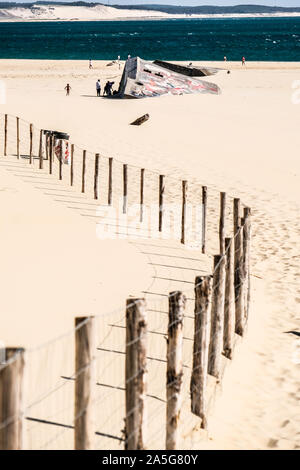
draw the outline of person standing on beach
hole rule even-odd
[[[243,55],[242,60],[242,66],[243,66],[247,65],[245,63],[245,58]]]
[[[96,83],[96,87],[97,97],[100,97],[101,90],[101,86],[100,79],[98,79]]]
[[[68,82],[65,88],[66,92],[66,96],[69,96],[71,88],[69,84]]]
[[[90,58],[89,61],[89,69],[92,69],[93,68],[92,64],[92,60]]]
[[[224,62],[227,62],[227,58],[228,57],[224,56]]]

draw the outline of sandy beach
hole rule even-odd
[[[211,409],[208,433],[199,430],[185,409],[182,414],[182,448],[210,449],[300,449],[299,382],[300,347],[299,338],[300,324],[299,258],[300,206],[298,143],[300,102],[299,83],[300,63],[247,63],[245,67],[233,62],[200,63],[226,69],[207,79],[221,86],[221,95],[187,95],[138,100],[112,100],[96,97],[95,81],[100,78],[103,87],[106,80],[113,80],[116,89],[122,72],[117,64],[109,66],[103,61],[93,61],[93,69],[89,70],[87,61],[0,60],[0,79],[6,90],[6,103],[1,105],[1,113],[19,117],[43,129],[55,129],[70,134],[70,140],[81,148],[131,165],[192,182],[191,189],[198,183],[208,185],[215,202],[212,211],[217,211],[217,192],[224,191],[252,208],[252,302],[248,330],[232,362],[227,368],[222,386]],[[197,250],[186,249],[174,240],[146,240],[144,245],[124,239],[99,241],[96,236],[95,223],[87,209],[96,210],[97,204],[67,188],[67,183],[51,179],[46,169],[39,172],[36,161],[32,169],[27,162],[3,157],[1,149],[0,167],[1,235],[1,266],[2,304],[1,339],[5,343],[34,348],[72,329],[75,315],[112,313],[112,321],[123,321],[119,314],[127,297],[145,295],[151,305],[151,292],[167,292],[180,288],[192,289],[196,271],[210,273],[213,259]],[[150,393],[159,398],[148,406],[154,417],[164,410],[163,393],[158,380],[166,373],[160,362],[165,356],[165,345],[155,337],[152,346],[157,352],[158,373],[150,369],[153,386]],[[119,385],[122,372],[118,357],[110,368],[110,357],[107,351],[105,377]],[[130,126],[130,122],[148,112],[151,118],[140,127]],[[70,446],[69,436],[50,442],[49,448]],[[149,321],[151,327],[160,325],[163,333],[166,321],[153,315]],[[48,365],[53,351],[56,361],[60,353],[54,346],[42,356]],[[100,448],[120,448],[119,436],[115,443],[99,441]],[[70,369],[72,343],[68,342],[65,364]],[[211,253],[218,253],[218,240],[208,240]],[[113,341],[123,341],[123,332],[115,328]],[[123,397],[107,397],[121,409]],[[107,434],[115,432],[106,411]],[[41,445],[49,439],[46,426],[41,433]],[[192,325],[186,320],[186,336],[192,336]],[[103,340],[103,349],[113,348],[112,342]],[[66,96],[64,88],[68,82],[71,86],[70,96]],[[192,301],[188,306],[187,315],[193,315]],[[39,447],[34,438],[27,446]],[[59,398],[63,406],[67,399],[65,394]],[[154,302],[161,306],[162,298],[155,297]],[[153,435],[150,440],[153,446],[158,445]],[[231,235],[232,227],[227,224],[227,234]],[[43,368],[45,387],[48,379]],[[174,261],[168,265],[165,256]],[[159,423],[153,423],[152,434]],[[35,414],[44,413],[40,407]]]

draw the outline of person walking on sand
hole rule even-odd
[[[96,87],[97,97],[100,97],[101,90],[101,86],[100,79],[98,79],[96,83]]]
[[[246,60],[244,56],[242,58],[242,66],[243,66],[247,65],[245,64],[245,60]]]
[[[92,64],[92,60],[90,58],[89,61],[89,69],[92,69],[93,68]]]
[[[71,87],[68,82],[65,88],[66,92],[66,96],[69,96],[71,88]]]

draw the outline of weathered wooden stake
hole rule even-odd
[[[63,155],[62,140],[59,140],[59,147],[60,151],[59,158],[59,180],[62,180],[62,176],[63,160]]]
[[[70,163],[70,185],[73,186],[74,178],[74,144],[71,144],[71,153],[70,158],[71,156]]]
[[[185,230],[186,212],[186,199],[187,185],[187,181],[183,180],[185,181],[182,181],[182,211],[181,230],[181,243],[184,244],[185,244]]]
[[[243,336],[244,332],[245,322],[245,306],[246,308],[245,302],[247,293],[246,292],[246,279],[245,274],[244,251],[244,237],[245,219],[241,217],[241,228],[240,235],[241,233],[240,244],[240,262],[238,274],[238,278],[239,282],[238,286],[239,294],[236,300],[236,316],[238,320],[236,332],[242,336]]]
[[[207,188],[208,187],[204,186],[202,188],[202,253],[204,254],[206,250],[206,233],[207,213]]]
[[[4,156],[7,156],[7,136],[8,128],[7,130],[8,122],[8,116],[9,115],[5,114],[4,119],[5,119],[4,126]]]
[[[40,130],[40,134],[39,147],[39,169],[42,169],[43,167],[43,154],[42,150],[43,138],[43,130]]]
[[[125,431],[125,450],[143,450],[145,446],[146,420],[146,406],[147,378],[147,322],[146,305],[144,299],[135,299],[129,298],[126,303],[126,353],[125,368],[126,390],[126,408]]]
[[[53,154],[53,137],[50,133],[49,140],[49,174],[52,174]]]
[[[111,156],[109,159],[109,167],[108,184],[108,205],[112,205],[112,181],[113,163],[113,159]]]
[[[250,249],[251,227],[251,209],[247,207],[244,210],[244,219],[245,221],[243,231],[243,260],[245,281],[245,285],[244,289],[245,293],[244,307],[245,311],[244,317],[246,322],[249,314],[250,294]]]
[[[0,450],[21,450],[23,446],[23,427],[24,411],[23,396],[24,390],[23,383],[25,359],[24,360],[25,351],[21,348],[6,348],[5,353],[5,360],[7,364],[4,363],[0,364]]]
[[[20,132],[19,117],[16,117],[17,139],[17,157],[19,160],[20,156]]]
[[[29,163],[32,164],[33,160],[33,126],[34,125],[30,124],[30,144],[29,159]]]
[[[96,350],[95,337],[95,317],[75,317],[75,396],[74,425],[74,436],[75,450],[94,450],[94,437],[95,433],[94,424],[94,413],[93,406],[95,379],[95,354]]]
[[[123,164],[123,214],[125,214],[127,210],[127,195],[128,191],[127,168],[127,164]]]
[[[224,316],[224,324],[223,347],[224,354],[228,359],[232,359],[233,345],[233,340],[235,328],[234,309],[234,283],[233,260],[233,240],[230,238],[225,238],[226,268],[225,293]]]
[[[219,235],[220,253],[222,256],[225,252],[225,220],[226,212],[225,214],[226,208],[226,193],[221,191],[220,196],[220,210],[219,231]]]
[[[235,298],[235,332],[240,335],[243,335],[244,329],[244,302],[243,283],[243,228],[241,223],[240,208],[240,199],[234,199],[234,266],[234,276]]]
[[[164,182],[164,175],[159,175],[159,229],[160,233],[162,231],[163,223],[163,213],[164,207],[163,209],[164,197],[164,193],[165,189]]]
[[[241,224],[240,207],[240,199],[236,198],[235,198],[233,202],[233,223],[234,245],[234,264],[235,286],[235,298],[237,298],[237,294],[236,287],[237,284],[236,279],[236,274],[238,266],[239,259],[236,250],[239,241],[240,240],[236,241],[236,237],[240,228]]]
[[[212,296],[211,319],[210,344],[209,347],[208,372],[209,374],[219,378],[221,369],[221,356],[223,349],[223,340],[224,318],[224,305],[225,283],[225,257],[221,255],[215,255],[214,260],[213,289]]]
[[[209,332],[210,318],[210,313],[212,286],[212,276],[197,276],[195,280],[195,309],[194,332],[193,359],[193,366],[190,385],[191,401],[191,411],[202,419],[201,428],[206,429],[207,427],[206,392],[208,365]]]
[[[47,161],[49,157],[49,137],[48,133],[45,133],[45,155]]]
[[[95,154],[95,162],[94,179],[94,199],[98,199],[98,187],[99,169],[99,153]]]
[[[144,203],[144,175],[145,169],[141,169],[140,176],[140,222],[143,222]]]
[[[83,150],[82,168],[82,187],[81,192],[84,193],[85,191],[85,178],[86,162],[86,150]]]
[[[166,426],[166,450],[177,450],[179,443],[179,424],[181,405],[181,389],[183,372],[182,359],[183,327],[183,321],[186,299],[182,292],[177,291],[169,293],[169,320],[168,329],[167,352],[167,390],[166,394],[167,400],[166,417],[167,421]]]

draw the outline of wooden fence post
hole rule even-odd
[[[39,169],[43,169],[43,155],[42,151],[43,135],[43,130],[40,130],[40,134],[39,147]]]
[[[47,161],[49,157],[49,136],[47,131],[45,134],[45,155]]]
[[[94,447],[94,437],[95,433],[94,424],[94,415],[93,404],[95,381],[95,354],[96,350],[95,337],[95,317],[75,317],[75,398],[74,421],[74,440],[75,450],[92,450]]]
[[[127,183],[128,185],[127,174],[127,164],[123,164],[123,214],[125,214],[127,210],[127,194],[128,188]]]
[[[206,251],[206,232],[207,214],[207,188],[206,186],[202,186],[202,253],[204,254]]]
[[[167,399],[166,416],[167,421],[166,426],[166,450],[173,450],[177,449],[179,442],[179,422],[181,406],[181,389],[183,372],[182,359],[183,327],[183,321],[186,299],[182,292],[176,291],[169,294],[169,318],[168,329],[167,352],[167,382],[166,380],[167,390],[166,395]]]
[[[235,198],[234,201],[234,266],[234,275],[235,297],[235,332],[242,336],[244,331],[244,327],[243,322],[244,318],[244,304],[243,283],[243,229],[241,221],[240,210],[240,199]]]
[[[202,419],[201,428],[206,429],[207,427],[206,392],[208,365],[209,332],[210,320],[210,313],[212,286],[212,276],[197,276],[195,280],[195,307],[194,334],[193,357],[193,366],[190,385],[191,401],[191,411]]]
[[[144,175],[145,169],[141,169],[140,176],[140,221],[142,224],[143,220],[144,204]]]
[[[245,309],[246,305],[245,302],[247,294],[246,289],[245,263],[244,260],[244,241],[245,219],[241,218],[240,243],[240,265],[238,273],[239,285],[238,283],[239,293],[236,304],[237,308],[237,317],[239,321],[237,327],[237,333],[243,336],[244,332],[245,324]]]
[[[7,136],[8,128],[7,130],[8,122],[8,116],[9,115],[5,114],[4,119],[5,119],[4,126],[4,156],[7,156]]]
[[[71,152],[70,169],[70,185],[73,186],[74,178],[74,144],[71,144]]]
[[[164,175],[159,175],[159,229],[160,233],[162,231],[163,219],[163,212],[164,194],[165,189],[164,182]]]
[[[112,205],[112,181],[113,163],[113,159],[111,156],[109,159],[109,167],[108,184],[108,205]]]
[[[29,128],[30,134],[30,144],[29,159],[29,163],[32,164],[33,160],[33,126],[34,125],[30,124],[30,130]]]
[[[220,210],[219,231],[219,235],[220,253],[222,256],[225,252],[225,227],[226,207],[226,193],[221,191],[220,196]]]
[[[50,134],[49,137],[49,174],[52,174],[52,166],[53,160],[52,155],[53,157],[53,135]]]
[[[214,260],[213,289],[212,296],[211,321],[210,342],[209,349],[208,372],[209,374],[219,378],[221,369],[221,356],[223,349],[223,340],[224,318],[224,301],[225,279],[225,257],[221,255],[215,255]]]
[[[241,217],[240,213],[241,207],[240,199],[235,198],[233,202],[233,221],[234,243],[234,286],[235,308],[235,332],[242,336],[244,331],[243,322],[244,311],[243,305],[243,301],[241,293],[242,289],[242,284],[243,242],[243,230],[241,222]]]
[[[147,322],[146,305],[144,299],[135,299],[129,298],[126,303],[126,352],[125,369],[126,391],[126,408],[125,431],[125,450],[143,450],[145,446],[146,420],[146,405],[145,401],[147,389]]]
[[[86,150],[83,150],[82,167],[82,187],[81,192],[84,193],[85,191],[85,178],[86,162]]]
[[[17,138],[17,157],[19,160],[20,156],[20,130],[19,121],[19,117],[16,117],[16,122]]]
[[[239,242],[239,240],[236,240],[237,235],[241,225],[240,206],[240,200],[241,199],[235,198],[233,202],[233,223],[234,245],[234,265],[235,287],[235,298],[237,298],[238,294],[236,286],[237,286],[236,273],[237,273],[239,260],[238,255],[236,250],[237,250]]]
[[[95,162],[94,179],[94,199],[98,199],[98,186],[99,168],[99,153],[95,154]]]
[[[243,233],[243,250],[244,260],[245,286],[245,321],[247,321],[249,313],[250,297],[250,255],[251,233],[251,209],[245,206],[244,211],[244,215],[245,223]]]
[[[23,446],[23,426],[24,412],[23,395],[24,391],[23,382],[24,377],[25,353],[24,349],[20,348],[6,348],[5,353],[5,360],[7,364],[4,363],[0,364],[0,450],[21,450]]]
[[[59,140],[59,147],[60,151],[59,156],[59,180],[62,180],[62,175],[63,159],[63,155],[62,140]]]
[[[185,181],[182,181],[182,211],[181,230],[181,243],[184,244],[185,244],[185,230],[186,212],[186,199],[187,185],[187,181],[183,180]]]
[[[233,345],[233,340],[235,328],[234,313],[234,284],[233,261],[233,238],[225,238],[226,268],[225,293],[224,316],[224,324],[223,347],[224,354],[228,359],[232,359]]]

